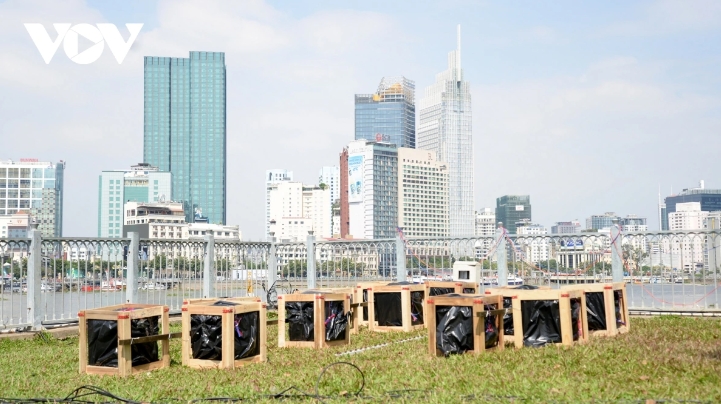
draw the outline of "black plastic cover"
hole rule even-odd
[[[190,332],[192,356],[194,359],[215,360],[222,360],[223,355],[222,348],[222,316],[214,315],[191,315],[191,327]],[[234,359],[240,359],[257,355],[261,352],[258,339],[260,326],[259,321],[259,311],[234,315]],[[237,303],[222,301],[213,303],[214,306],[233,306]]]
[[[622,291],[620,290],[614,290],[614,301],[616,321],[617,326],[624,326],[626,325],[624,321],[623,320],[623,316],[621,312],[621,307]]]
[[[467,294],[472,294],[476,293],[476,289],[474,288],[463,288],[462,293]]]
[[[578,340],[582,332],[582,327],[580,323],[581,313],[581,309],[582,307],[580,299],[570,299],[571,311],[571,320],[573,339],[574,341]]]
[[[474,349],[472,306],[436,306],[436,317],[437,321],[436,332],[436,341],[437,348],[446,356],[453,354],[460,354]],[[499,341],[498,330],[495,323],[496,319],[496,315],[490,315],[486,317],[484,325],[485,343],[485,348],[490,348],[496,346]],[[483,307],[487,310],[496,310],[495,304]]]
[[[511,311],[509,311],[503,316],[504,335],[514,335],[514,326],[513,315]],[[539,288],[537,286],[529,285],[521,285],[511,289],[530,290],[534,290]],[[503,297],[503,308],[512,308],[512,301],[511,297]]]
[[[401,292],[383,292],[381,293],[374,293],[374,302],[376,319],[379,326],[402,326],[402,317],[401,296]]]
[[[368,314],[368,308],[369,307],[365,306],[362,313],[363,319],[361,320],[366,321],[370,320],[369,319]],[[368,290],[363,288],[362,293],[363,291],[362,298],[364,303],[368,303]],[[377,315],[376,313],[376,317],[377,319]]]
[[[346,336],[346,331],[348,324],[348,314],[343,312],[344,301],[327,301],[325,304],[325,329],[326,334],[325,339],[328,341],[344,340]]]
[[[435,287],[431,287],[429,291],[429,295],[432,296],[444,295],[449,294],[455,293],[455,287],[449,288]]]
[[[314,341],[314,302],[285,302],[286,314],[286,321],[289,325],[289,341]]]
[[[113,320],[87,320],[88,351],[88,364],[93,366],[118,367],[118,353],[117,348],[118,344],[117,321]],[[159,359],[157,342],[131,345],[132,367],[158,361]],[[131,320],[131,338],[150,336],[159,334],[159,316]]]
[[[417,325],[424,324],[423,309],[423,303],[425,292],[421,291],[415,291],[411,293],[411,325]]]
[[[524,346],[539,347],[553,343],[559,343],[562,341],[561,332],[559,304],[558,300],[540,300],[536,301],[521,301],[522,322],[524,331],[523,340]]]
[[[586,295],[587,318],[589,331],[602,330],[606,330],[607,326],[605,310],[605,300],[603,292],[587,292]]]

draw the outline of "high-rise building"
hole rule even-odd
[[[189,58],[157,57],[145,57],[144,76],[144,162],[173,173],[172,200],[183,202],[186,218],[190,223],[196,217],[206,218],[211,223],[226,224],[226,77],[225,54],[221,52],[190,52]]]
[[[366,140],[391,143],[399,147],[416,148],[415,113],[415,85],[413,81],[402,77],[384,77],[381,81],[376,92],[372,94],[355,94],[355,140]]]
[[[579,221],[575,220],[574,221],[556,222],[551,228],[551,234],[562,234],[581,233],[581,225]]]
[[[706,212],[721,211],[721,189],[706,189],[703,179],[697,188],[684,189],[679,194],[666,197],[660,209],[661,213],[661,220],[662,226],[662,230],[671,230],[671,226],[669,220],[671,213],[677,212],[677,205],[681,203],[696,202],[700,203],[700,210]]]
[[[619,220],[620,224],[621,217],[614,212],[606,212],[602,215],[592,215],[586,219],[586,230],[597,230],[606,228],[610,228],[613,224],[613,219]]]
[[[159,171],[157,167],[153,167],[146,163],[142,163],[131,167],[129,170],[110,170],[101,172],[99,177],[98,200],[98,237],[105,238],[118,238],[123,237],[123,227],[126,215],[123,205],[128,202],[143,202],[148,203],[169,201],[172,194],[172,173]]]
[[[527,262],[536,263],[549,260],[549,239],[544,237],[524,237],[516,240],[516,248],[519,249],[523,260]],[[516,234],[523,236],[542,236],[547,234],[547,229],[541,225],[531,223],[529,219],[523,219],[516,223]]]
[[[485,207],[477,211],[476,210],[475,227],[475,236],[482,238],[475,243],[475,257],[479,260],[489,259],[490,250],[491,247],[494,243],[497,227],[496,216],[493,208]]]
[[[395,145],[381,142],[373,142],[365,140],[351,141],[347,148],[347,169],[341,172],[341,183],[348,183],[347,198],[348,202],[347,206],[341,205],[341,217],[345,216],[343,211],[348,211],[348,234],[343,234],[344,238],[349,235],[357,239],[386,239],[395,237],[398,223],[398,151]]]
[[[474,162],[470,83],[464,80],[461,64],[460,31],[459,25],[457,49],[448,54],[448,69],[437,75],[435,83],[425,89],[424,96],[419,102],[419,122],[417,148],[435,151],[439,160],[448,164],[449,182],[450,237],[470,237],[474,235]]]
[[[285,169],[273,169],[269,170],[266,170],[265,179],[266,198],[265,211],[265,234],[266,240],[270,240],[270,224],[271,212],[270,203],[271,205],[270,194],[273,185],[282,182],[286,182],[293,181],[293,172]]]
[[[449,233],[448,188],[448,174],[447,165],[437,160],[434,152],[420,149],[398,148],[398,174],[397,178],[398,188],[398,227],[401,227],[406,236],[439,237],[448,237]]]
[[[43,237],[61,237],[63,220],[63,191],[65,162],[61,161],[57,163],[37,161],[39,159],[22,159],[18,162],[10,160],[6,161],[0,161],[0,216],[11,215],[22,212],[29,213],[37,224]]]
[[[508,233],[512,234],[516,234],[516,223],[521,221],[524,219],[532,220],[531,204],[530,203],[530,195],[506,195],[496,199],[496,219],[498,222],[502,222]]]
[[[331,218],[332,214],[328,188],[322,189],[317,186],[304,186],[301,182],[281,181],[271,185],[269,193],[269,207],[270,217],[268,226],[270,231],[274,233],[274,237],[283,242],[303,242],[312,230],[318,238],[328,238],[332,237]]]
[[[331,219],[330,228],[331,234],[339,234],[334,229],[340,229],[340,217],[336,218],[333,212],[335,211],[339,211],[340,185],[340,170],[339,166],[326,166],[321,168],[319,175],[319,186],[325,186],[331,191],[329,192],[331,211]]]
[[[684,272],[689,272],[703,268],[705,261],[706,245],[706,241],[703,237],[697,236],[680,237],[664,238],[664,248],[665,252],[670,252],[670,260],[665,261],[671,263],[671,266],[678,269],[683,268]],[[668,213],[668,218],[669,230],[673,231],[686,230],[700,230],[705,228],[709,212],[702,210],[702,202],[676,202],[674,205],[674,212]]]

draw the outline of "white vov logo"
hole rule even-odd
[[[124,41],[118,29],[114,24],[106,23],[99,23],[94,26],[90,24],[83,23],[72,26],[68,23],[58,23],[52,24],[58,33],[57,38],[53,41],[44,26],[39,23],[26,23],[25,26],[46,64],[49,64],[62,41],[66,55],[74,62],[80,64],[89,64],[96,61],[101,55],[106,42],[119,64],[123,61],[143,26],[143,23],[129,23],[125,25],[130,33],[129,39]],[[78,50],[78,45],[79,35],[94,43],[80,54]]]

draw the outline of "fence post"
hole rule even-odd
[[[618,219],[613,218],[612,221],[613,224],[610,229],[612,265],[612,278],[613,282],[624,282],[624,273],[623,262],[621,254],[622,248],[622,240],[620,234],[620,228],[618,224]]]
[[[315,256],[315,250],[314,246],[315,238],[311,229],[307,238],[307,243],[306,247],[307,255],[307,289],[314,289],[316,286],[316,279]]]
[[[206,249],[205,260],[203,270],[203,294],[204,298],[208,298],[215,297],[215,290],[216,272],[214,266],[214,234],[212,230],[207,230],[205,235]]]
[[[395,245],[396,253],[395,251],[396,261],[396,282],[403,282],[407,281],[406,257],[406,253],[405,244],[399,232],[396,236]]]
[[[268,290],[276,282],[277,278],[277,266],[276,243],[276,239],[274,236],[274,232],[271,232],[269,251],[268,255],[267,264],[267,271]]]
[[[136,275],[139,267],[139,232],[128,232],[128,234],[130,241],[128,248],[126,275],[126,303],[137,303],[137,296],[138,284]]]
[[[498,244],[496,252],[497,268],[497,274],[498,286],[507,286],[508,279],[507,256],[507,241],[504,233],[505,233],[502,222],[498,222],[498,227],[496,233],[496,240],[498,240]]]
[[[28,320],[31,324],[32,330],[37,331],[42,330],[42,321],[44,316],[41,299],[41,281],[42,259],[42,240],[41,233],[38,229],[38,223],[34,222],[30,231],[30,236],[31,242],[29,248],[29,253],[27,265],[27,298]]]

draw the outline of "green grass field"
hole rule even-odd
[[[360,386],[360,374],[349,366],[335,366],[329,369],[320,381],[319,392],[325,402],[363,401],[430,402],[497,401],[548,402],[671,400],[691,400],[721,402],[721,322],[715,320],[673,317],[659,317],[648,319],[633,319],[631,332],[614,338],[595,338],[588,344],[570,348],[550,347],[531,349],[493,351],[481,356],[464,355],[447,358],[431,358],[427,353],[426,333],[372,334],[363,329],[360,335],[352,336],[350,346],[320,351],[277,348],[277,328],[269,327],[269,363],[250,365],[233,371],[188,369],[180,365],[180,340],[171,342],[172,363],[170,368],[125,378],[78,375],[78,338],[62,340],[39,338],[18,341],[0,340],[0,398],[62,398],[81,385],[94,385],[123,398],[138,401],[167,401],[178,399],[186,402],[196,398],[228,397],[271,402],[267,395],[276,394],[292,386],[304,392],[314,393],[319,374],[324,367],[338,361],[347,361],[356,365],[365,374],[365,386],[361,393],[363,400],[352,395]],[[339,357],[336,353],[417,336],[421,339]],[[86,399],[105,401],[104,396]]]

